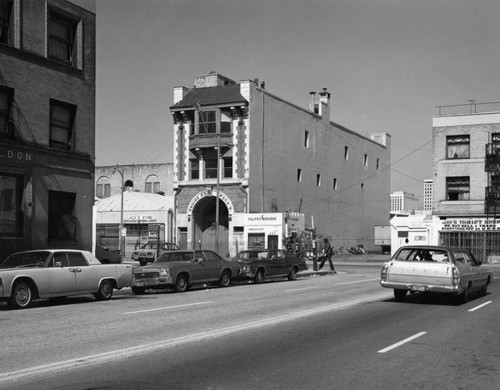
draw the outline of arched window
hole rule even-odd
[[[111,187],[109,178],[105,176],[101,176],[97,181],[96,190],[96,196],[99,198],[105,198],[110,196],[110,187]]]
[[[160,182],[159,178],[155,175],[151,175],[146,178],[145,187],[145,192],[148,193],[156,193],[160,192]]]

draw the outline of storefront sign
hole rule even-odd
[[[140,215],[136,216],[132,215],[133,216],[128,216],[124,217],[124,223],[141,223],[145,224],[152,223],[156,223],[159,221],[158,220],[155,216],[151,215]]]
[[[496,230],[500,230],[500,219],[476,219],[473,218],[469,219],[448,219],[440,221],[441,223],[440,231],[479,231]]]
[[[20,151],[18,150],[8,149],[0,147],[0,160],[7,160],[16,161],[27,162],[31,162],[32,158],[32,154],[30,152]]]
[[[261,214],[248,214],[244,216],[244,226],[255,225],[261,226],[278,225],[282,225],[284,217],[282,213],[265,213]]]

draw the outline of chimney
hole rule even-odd
[[[327,88],[323,88],[322,92],[319,93],[320,113],[319,113],[324,121],[330,121],[330,104],[329,106],[331,94],[327,91]]]
[[[309,91],[310,97],[309,106],[309,110],[314,113],[318,113],[315,110],[315,105],[316,93],[315,91],[311,91],[310,93]]]
[[[189,90],[185,87],[181,86],[177,87],[174,87],[174,101],[173,103],[175,104],[183,99],[188,91]]]

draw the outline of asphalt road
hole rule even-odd
[[[260,285],[247,284],[225,288],[202,288],[184,294],[154,293],[138,297],[125,290],[109,302],[96,302],[87,297],[71,299],[59,303],[45,302],[23,311],[12,311],[0,305],[0,389],[7,389],[289,389],[475,389],[496,388],[500,380],[500,342],[498,338],[500,281],[494,280],[487,295],[458,306],[451,300],[415,295],[403,303],[394,302],[392,291],[379,287],[379,266],[351,266],[338,264],[338,275],[309,276],[294,282],[273,282]]]

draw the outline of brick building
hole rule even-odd
[[[84,2],[59,0],[38,1],[34,0],[9,0],[0,2],[0,260],[12,252],[24,249],[66,247],[92,249],[92,208],[94,200],[95,102],[95,2],[89,1]]]
[[[500,242],[500,103],[471,103],[466,105],[444,106],[439,107],[439,114],[433,118],[433,139],[434,143],[433,156],[433,214],[438,220],[436,229],[439,233],[439,241],[444,244],[471,248],[479,258],[485,260],[490,254],[499,252]]]
[[[367,138],[330,120],[331,94],[325,89],[318,93],[310,92],[308,109],[297,106],[267,91],[263,82],[259,85],[258,80],[235,82],[212,71],[211,73],[195,77],[194,88],[174,87],[174,104],[170,107],[174,120],[174,180],[177,239],[181,246],[190,247],[199,245],[210,246],[218,239],[221,254],[234,254],[237,247],[242,248],[265,238],[264,246],[281,246],[282,238],[279,233],[265,236],[255,225],[251,233],[248,225],[249,219],[259,215],[262,219],[275,218],[268,213],[282,213],[286,217],[291,212],[304,214],[306,225],[331,238],[334,246],[349,246],[364,245],[367,249],[374,248],[374,225],[387,224],[389,217],[389,192],[390,136],[385,133],[374,134]]]

